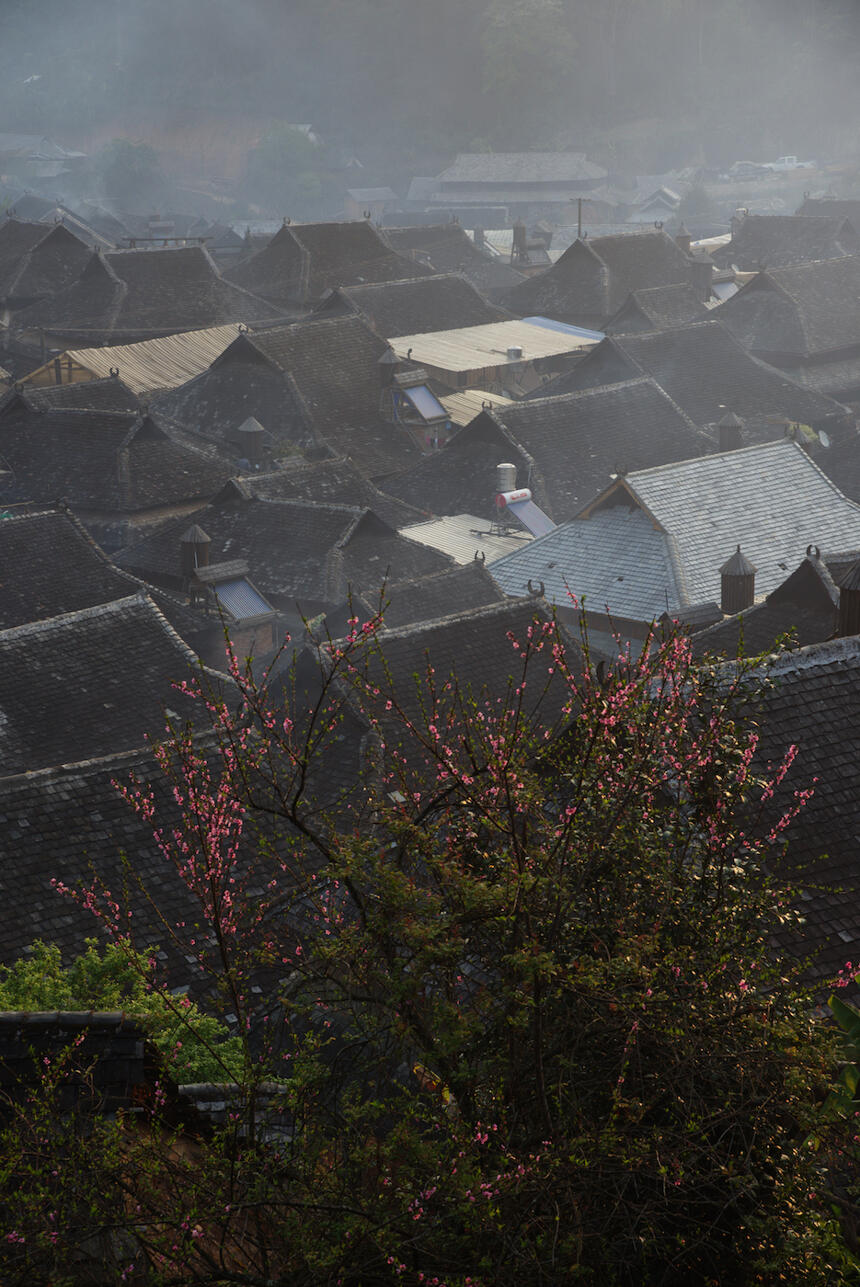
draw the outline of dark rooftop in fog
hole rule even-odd
[[[225,273],[228,280],[280,306],[302,306],[320,300],[326,290],[345,285],[397,280],[428,275],[432,270],[397,253],[383,239],[375,228],[366,221],[341,223],[317,223],[284,225],[264,248]]]
[[[197,660],[146,595],[136,595],[0,632],[0,774],[7,775],[111,754],[144,746],[146,733],[160,737],[164,728],[164,707],[171,708],[184,718],[192,713],[189,700],[170,686],[191,676]]]
[[[507,292],[502,302],[520,315],[540,314],[576,325],[599,328],[621,307],[631,292],[642,289],[689,282],[688,257],[664,231],[591,238],[574,242],[552,267],[527,279]]]
[[[402,470],[418,458],[419,451],[404,428],[384,422],[380,413],[381,384],[378,361],[389,346],[358,317],[338,317],[279,327],[248,337],[252,345],[291,376],[302,399],[308,421],[315,435],[324,441],[334,455],[349,457],[366,477],[377,478]]]
[[[305,500],[328,504],[357,506],[373,510],[383,521],[395,527],[423,520],[427,514],[400,501],[377,488],[360,473],[352,461],[342,458],[313,462],[298,459],[287,461],[279,472],[252,474],[232,480],[228,486],[236,489],[238,494],[274,500]]]
[[[212,496],[233,471],[214,451],[180,433],[167,432],[149,418],[80,410],[32,411],[21,402],[9,401],[0,413],[0,456],[12,474],[0,477],[0,499],[52,503],[60,497],[77,509],[129,513]]]
[[[756,440],[781,435],[781,420],[812,424],[847,415],[847,408],[834,400],[801,387],[781,371],[751,356],[717,320],[708,320],[668,330],[608,337],[588,353],[581,363],[543,387],[541,394],[568,392],[643,375],[651,376],[696,425],[717,424],[729,410],[740,416]]]
[[[384,338],[477,325],[506,320],[511,316],[507,311],[489,303],[463,275],[449,273],[421,279],[360,286],[342,287],[334,291],[317,309],[317,316],[356,311],[374,331]]]
[[[92,251],[86,243],[63,225],[27,224],[9,220],[0,225],[0,297],[14,308],[49,296],[63,289],[77,279],[89,261]]]
[[[729,243],[714,250],[711,257],[720,268],[733,266],[742,271],[757,271],[764,268],[783,268],[807,262],[836,259],[860,252],[860,234],[848,220],[835,214],[828,215],[748,215],[740,222]]]
[[[213,564],[239,558],[247,560],[252,581],[266,597],[285,608],[298,602],[338,604],[345,599],[349,587],[377,594],[384,581],[394,581],[438,571],[451,566],[450,560],[437,552],[401,536],[367,509],[297,500],[242,499],[235,489],[225,492],[216,502],[159,530],[156,534],[133,544],[116,556],[119,564],[141,575],[170,585],[181,581],[180,537],[192,521],[200,525],[211,539],[210,560]]]
[[[860,953],[860,869],[857,862],[857,836],[860,831],[860,801],[857,790],[857,764],[860,757],[860,638],[850,637],[821,643],[782,655],[763,672],[770,682],[759,703],[757,719],[761,739],[753,769],[779,763],[790,744],[798,746],[798,754],[773,800],[774,815],[789,805],[794,790],[815,786],[814,792],[790,827],[788,849],[783,859],[780,845],[776,875],[803,890],[798,904],[804,924],[787,930],[780,944],[803,954],[814,953],[811,970],[820,979],[832,979],[848,960],[856,962]]]
[[[784,268],[769,268],[758,274],[716,311],[717,318],[746,347],[755,351],[804,357],[838,351],[860,344],[860,312],[857,302],[860,297],[860,254]]]
[[[72,514],[62,510],[20,513],[0,521],[0,630],[62,615],[113,601],[145,590],[185,642],[194,646],[196,639],[209,626],[205,618],[169,595],[142,582],[113,564]]]
[[[86,410],[115,413],[137,413],[141,406],[140,398],[120,378],[111,378],[40,387],[24,386],[19,395],[23,403],[35,411],[64,410]]]
[[[438,514],[472,513],[489,516],[494,510],[497,464],[509,460],[518,465],[518,485],[531,487],[536,501],[557,523],[571,518],[611,481],[614,474],[705,454],[714,447],[652,379],[642,378],[572,394],[513,402],[483,412],[451,438],[446,447],[387,484],[390,492],[417,507],[422,505]]]
[[[22,310],[15,318],[15,325],[25,332],[41,328],[51,336],[80,337],[83,343],[118,343],[233,322],[274,321],[279,315],[279,309],[224,280],[207,252],[200,246],[150,250],[128,250],[91,254],[79,277],[63,290]]]
[[[700,296],[687,284],[664,285],[633,291],[621,307],[606,323],[604,329],[607,334],[626,334],[634,332],[648,332],[682,326],[689,322],[702,319],[703,305]]]
[[[478,290],[491,297],[512,287],[523,280],[523,276],[504,259],[484,253],[458,223],[450,222],[445,224],[411,226],[402,228],[386,227],[382,235],[395,250],[441,273],[456,273],[462,275]],[[398,333],[411,333],[411,328]]]

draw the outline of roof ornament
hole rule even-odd
[[[806,556],[820,559],[820,548],[814,544],[809,544],[806,549]]]
[[[660,220],[654,220],[654,226],[657,231],[662,231],[664,225],[664,221]]]
[[[365,209],[363,213],[364,219],[369,221],[371,218],[371,212],[369,209]]]
[[[109,374],[111,378],[119,378],[119,368],[112,365],[109,369]]]
[[[530,594],[534,597],[543,597],[545,592],[545,586],[543,580],[538,581],[539,589],[535,588],[530,577],[528,583],[528,589]]]
[[[238,334],[248,334],[250,329],[247,324],[243,323],[238,323],[237,330]]]
[[[493,404],[490,400],[486,399],[482,399],[481,405],[483,410],[489,410],[493,408]]]
[[[481,564],[484,564],[486,560],[486,553],[484,550],[480,550],[476,549],[474,555],[474,561]]]

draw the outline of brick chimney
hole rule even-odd
[[[839,637],[851,636],[860,634],[860,560],[849,569],[842,579],[839,586],[839,601],[837,633]]]
[[[690,287],[699,299],[704,303],[710,299],[714,265],[710,258],[691,257],[689,261],[688,274]]]
[[[757,570],[742,553],[738,544],[736,552],[719,570],[721,577],[721,590],[720,607],[725,614],[730,615],[746,610],[754,604],[755,596],[755,575]]]
[[[264,450],[265,429],[255,417],[248,417],[239,427],[237,431],[238,446],[242,456],[252,465],[258,464],[263,460]]]
[[[725,452],[738,449],[743,446],[743,436],[744,422],[733,413],[729,412],[719,421],[717,426],[719,435],[719,452]]]
[[[199,525],[195,524],[186,530],[180,539],[181,568],[183,584],[188,585],[198,567],[209,567],[211,539]]]

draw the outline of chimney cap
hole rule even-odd
[[[238,432],[247,434],[254,433],[265,433],[265,429],[255,417],[250,416],[238,427]]]
[[[757,572],[757,568],[743,555],[738,543],[736,551],[722,566],[719,570],[721,576],[735,576],[739,577],[753,575]]]
[[[211,544],[211,539],[199,525],[193,523],[180,538],[180,543],[185,544]]]

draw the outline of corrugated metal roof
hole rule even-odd
[[[441,397],[440,401],[454,423],[463,426],[469,423],[485,408],[484,404],[488,403],[493,407],[509,406],[513,400],[501,395],[477,388],[472,388]]]
[[[398,357],[405,358],[409,355],[412,361],[449,372],[466,372],[494,368],[575,352],[592,347],[597,341],[518,320],[512,320],[470,327],[391,338],[389,342]],[[522,348],[522,358],[509,359],[506,350],[515,347]]]
[[[200,374],[233,342],[239,332],[239,324],[231,323],[201,330],[180,333],[127,345],[70,350],[60,356],[61,364],[69,359],[79,367],[90,372],[93,379],[107,378],[115,368],[124,383],[137,394],[178,386]]]
[[[470,514],[461,514],[442,518],[400,529],[402,535],[445,553],[464,566],[472,562],[476,556],[484,556],[488,564],[528,544],[533,538],[522,529],[514,530],[509,534],[497,535],[492,532],[490,521]]]
[[[226,612],[238,621],[249,618],[273,613],[271,605],[260,595],[248,581],[243,578],[221,583],[213,587],[216,597]]]

